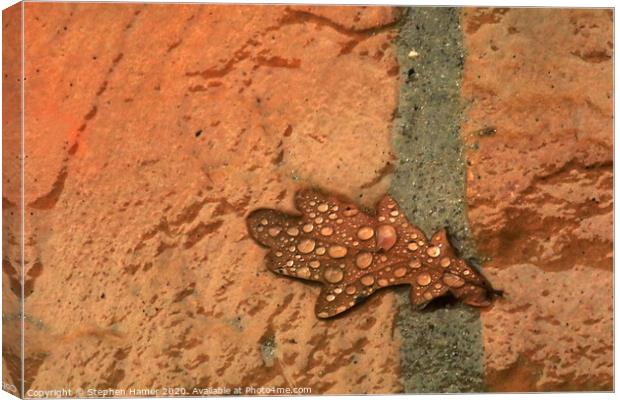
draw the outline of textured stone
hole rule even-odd
[[[3,389],[17,396],[21,390],[21,311],[21,250],[22,242],[20,233],[22,216],[20,196],[21,190],[21,109],[22,66],[21,59],[21,19],[22,11],[21,4],[19,3],[2,11],[3,70],[2,147],[2,248],[3,252],[2,267],[3,274],[2,283],[2,322]]]
[[[434,391],[610,390],[612,386],[612,12],[608,10],[490,9],[416,9],[404,19],[402,10],[384,7],[256,6],[26,3],[25,38],[25,255],[19,253],[19,208],[19,118],[9,118],[19,100],[19,67],[11,64],[3,75],[5,101],[3,146],[3,243],[4,381],[20,386],[19,293],[25,290],[25,388],[181,388],[253,386],[310,387],[313,394],[384,393]],[[402,204],[409,218],[428,232],[447,225],[465,257],[485,256],[484,272],[506,295],[478,319],[478,312],[442,303],[416,314],[391,291],[381,292],[341,318],[321,322],[312,315],[319,287],[294,284],[267,271],[264,251],[249,238],[244,219],[254,208],[267,207],[293,212],[292,195],[300,187],[316,185],[369,206],[388,191]],[[4,62],[20,51],[4,44]],[[3,29],[18,31],[6,18]],[[25,270],[23,289],[20,284],[22,260]]]
[[[325,322],[316,320],[311,306],[320,288],[294,284],[265,270],[263,251],[248,236],[244,216],[258,206],[292,210],[292,195],[298,187],[317,184],[371,205],[389,187],[391,120],[398,96],[397,65],[391,44],[396,13],[389,9],[343,7],[315,8],[186,5],[30,4],[26,4],[27,143],[28,167],[26,178],[29,289],[26,300],[27,354],[37,366],[28,375],[32,389],[65,387],[84,388],[259,386],[310,387],[314,393],[389,393],[398,391],[398,344],[392,336],[394,297],[390,293],[367,302],[355,315]]]
[[[492,310],[482,314],[486,354],[487,380],[490,390],[506,391],[571,390],[610,390],[613,364],[613,345],[610,339],[613,322],[613,307],[609,300],[612,284],[608,271],[577,265],[569,270],[548,272],[533,264],[513,264],[502,269],[493,269],[489,274],[493,281],[506,286],[506,297]]]
[[[463,97],[471,103],[461,134],[468,144],[468,166],[467,192],[470,222],[480,250],[488,257],[487,269],[494,285],[507,292],[496,307],[482,315],[488,385],[491,390],[610,390],[612,386],[612,214],[613,210],[612,183],[612,10],[468,9],[463,14],[462,22],[468,54],[464,69]]]

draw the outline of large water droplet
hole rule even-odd
[[[385,251],[389,250],[393,247],[397,240],[397,235],[396,231],[394,227],[390,225],[380,225],[377,229],[377,246]]]
[[[356,266],[361,269],[363,269],[367,268],[371,265],[373,260],[373,256],[371,253],[367,252],[362,252],[357,255],[356,260]]]
[[[317,207],[317,210],[320,212],[326,212],[328,209],[328,205],[325,203],[323,203],[321,204]]]
[[[360,228],[357,233],[357,237],[361,240],[367,240],[373,237],[374,235],[374,229],[371,227],[366,226]]]
[[[287,234],[291,236],[295,236],[299,235],[299,229],[296,227],[291,227],[287,229]]]
[[[300,253],[305,254],[307,254],[313,251],[315,247],[315,241],[311,239],[303,239],[298,243],[297,247]]]
[[[337,283],[341,281],[343,279],[344,275],[343,271],[339,268],[329,267],[324,272],[324,278],[330,283]]]
[[[398,267],[394,272],[394,276],[398,278],[400,278],[406,275],[407,271],[408,270],[404,267]]]
[[[339,245],[335,245],[330,247],[329,246],[328,252],[329,256],[333,258],[343,258],[347,253],[347,248]]]
[[[375,280],[373,276],[369,274],[370,275],[364,275],[360,280],[361,283],[365,286],[369,286],[373,285]]]
[[[431,257],[435,258],[439,256],[441,253],[441,251],[439,247],[437,246],[431,246],[427,248],[427,254]]]
[[[333,233],[333,228],[326,226],[327,227],[323,227],[320,232],[321,232],[322,235],[327,236],[331,236]]]
[[[429,273],[424,272],[424,273],[419,274],[416,279],[416,282],[421,286],[426,286],[430,284],[431,282],[431,277]]]

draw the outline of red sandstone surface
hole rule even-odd
[[[323,322],[314,317],[314,302],[321,288],[281,280],[265,268],[264,253],[248,236],[244,219],[256,204],[291,211],[294,191],[312,183],[371,205],[388,190],[392,162],[392,120],[398,97],[398,67],[393,50],[395,9],[370,7],[268,7],[173,5],[26,4],[26,285],[26,388],[95,387],[309,386],[316,393],[393,393],[401,390],[398,334],[393,329],[396,296],[390,292],[372,297],[350,316]],[[462,22],[467,54],[462,95],[470,103],[461,133],[467,143],[469,219],[481,251],[490,258],[485,271],[495,286],[506,290],[505,298],[482,315],[487,381],[491,390],[610,389],[612,376],[612,71],[611,13],[603,10],[466,10]],[[4,310],[13,311],[17,304],[19,259],[3,260]],[[16,182],[5,166],[3,204],[5,223],[20,201]],[[4,376],[19,376],[18,346],[5,351]],[[13,68],[3,80],[19,85],[19,67]],[[5,132],[17,129],[14,121],[5,119]],[[18,145],[4,134],[4,147]]]
[[[21,40],[21,8],[18,4],[3,11],[3,76],[2,143],[3,147],[2,162],[3,183],[2,190],[2,235],[3,245],[2,280],[3,302],[2,306],[3,320],[3,367],[2,376],[5,390],[17,395],[16,389],[20,386],[21,353],[21,319],[19,313],[20,306],[21,278],[20,256],[21,204],[19,199],[21,172],[20,166],[21,130]]]
[[[32,367],[27,374],[27,388],[40,389],[63,387],[128,388],[255,386],[312,387],[313,393],[398,392],[398,346],[393,333],[393,294],[369,301],[355,317],[323,322],[316,319],[311,306],[321,289],[276,278],[264,265],[264,252],[247,234],[245,215],[258,205],[292,209],[293,192],[302,185],[317,184],[372,204],[390,185],[381,172],[391,160],[391,119],[398,95],[397,65],[391,45],[396,12],[389,8],[339,7],[264,7],[172,5],[30,4],[26,4],[26,125],[27,171],[26,358]]]
[[[470,102],[462,134],[469,145],[467,192],[470,222],[480,250],[491,259],[485,266],[494,285],[506,290],[505,297],[491,310],[482,314],[487,376],[491,390],[612,390],[613,341],[612,254],[613,189],[612,14],[610,10],[469,9],[464,12],[462,21],[468,53],[464,70],[463,97]]]

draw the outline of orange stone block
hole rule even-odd
[[[462,21],[469,54],[465,63],[462,95],[471,104],[461,133],[469,145],[467,194],[470,222],[480,249],[490,260],[485,266],[494,285],[505,290],[505,298],[481,315],[489,390],[510,391],[611,390],[613,358],[613,299],[612,295],[613,219],[613,189],[612,10],[509,9],[466,9]]]
[[[400,390],[398,348],[384,329],[393,325],[393,298],[369,302],[359,318],[318,323],[307,303],[319,293],[316,287],[295,287],[271,274],[263,265],[264,252],[249,238],[244,217],[257,205],[268,204],[291,209],[293,192],[301,186],[320,185],[373,204],[389,187],[389,177],[380,172],[392,162],[391,121],[398,95],[397,63],[392,46],[397,10],[384,7],[343,7],[40,3],[25,3],[25,126],[26,284],[25,303],[26,373],[25,389],[75,388],[258,387],[309,387],[313,393],[391,393]],[[20,194],[14,191],[7,200],[16,202]]]

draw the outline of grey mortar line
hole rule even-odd
[[[402,77],[398,110],[394,121],[393,144],[398,159],[389,194],[398,201],[410,220],[429,236],[441,228],[447,227],[451,237],[463,257],[476,257],[475,243],[469,229],[466,212],[465,189],[465,169],[460,127],[464,106],[460,93],[465,52],[460,24],[460,8],[417,7],[408,9],[403,17],[396,46]],[[396,324],[401,337],[401,377],[405,392],[412,393],[479,392],[484,390],[483,348],[478,310],[459,304],[448,304],[430,311],[416,311],[411,307],[408,288],[400,291],[399,309]],[[412,49],[419,53],[417,57],[408,57]]]

